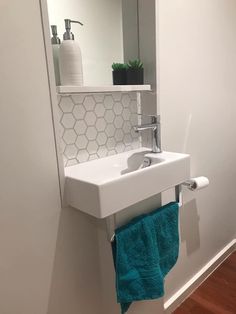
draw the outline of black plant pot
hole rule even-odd
[[[115,71],[112,72],[113,76],[113,84],[116,85],[126,85],[127,81],[127,76],[126,69],[124,69]]]
[[[127,70],[127,84],[130,85],[143,85],[144,83],[144,70],[143,68],[139,69],[135,69],[129,68]]]

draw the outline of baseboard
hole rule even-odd
[[[236,239],[232,241],[226,246],[213,258],[195,275],[180,289],[169,299],[164,303],[164,313],[171,313],[200,285],[204,282],[217,267],[219,267],[222,262],[231,254],[236,250]]]

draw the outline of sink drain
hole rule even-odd
[[[151,164],[151,159],[147,157],[145,157],[142,164],[141,165],[139,169],[145,168],[150,166]]]

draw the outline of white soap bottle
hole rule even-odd
[[[65,25],[66,31],[63,36],[63,41],[60,46],[59,51],[59,63],[60,75],[61,85],[72,86],[83,86],[83,75],[82,56],[80,47],[77,41],[74,40],[74,35],[71,31],[71,23],[79,23],[80,25],[84,25],[78,21],[73,21],[69,19],[65,19]]]
[[[56,86],[59,86],[60,84],[60,79],[59,62],[59,50],[61,42],[59,37],[57,35],[57,26],[55,25],[51,25],[52,34],[53,36],[51,39],[53,54],[54,70],[55,74]]]

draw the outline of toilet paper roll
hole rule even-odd
[[[188,184],[189,189],[193,191],[195,191],[205,188],[209,185],[209,179],[206,177],[203,176],[199,177],[193,178],[187,182]]]

